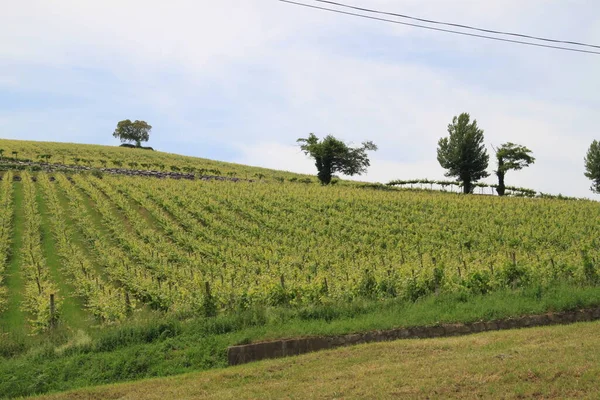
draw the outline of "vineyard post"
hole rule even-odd
[[[50,327],[53,328],[55,327],[55,296],[54,294],[50,294]]]
[[[129,315],[131,314],[132,310],[131,303],[128,291],[125,291],[125,298],[126,314]]]

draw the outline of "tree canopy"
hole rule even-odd
[[[531,155],[532,151],[526,147],[509,142],[506,143],[501,145],[496,151],[496,155],[498,164],[498,168],[496,172],[499,181],[497,191],[499,196],[504,196],[506,187],[504,181],[506,173],[510,170],[520,170],[534,163],[536,159]]]
[[[141,142],[147,142],[149,139],[149,134],[152,128],[153,127],[144,121],[137,120],[133,122],[128,119],[118,122],[117,127],[114,132],[113,136],[120,139],[122,143],[129,142],[134,142],[137,147],[141,147]]]
[[[314,159],[318,172],[318,178],[323,185],[327,185],[331,182],[333,174],[338,173],[351,176],[364,174],[370,165],[370,162],[367,156],[367,151],[376,151],[377,147],[373,142],[369,141],[363,142],[361,147],[355,148],[350,147],[342,141],[337,139],[330,134],[320,141],[317,136],[311,133],[308,138],[301,138],[296,141],[301,144],[301,148],[304,153]]]
[[[486,170],[488,166],[489,157],[483,143],[484,139],[483,130],[478,128],[476,119],[471,122],[469,113],[463,113],[458,116],[453,117],[452,123],[448,125],[448,129],[449,137],[441,138],[438,143],[437,158],[441,166],[447,170],[445,176],[450,177],[456,177],[459,181],[463,182],[463,189],[464,193],[472,193],[474,187],[473,183],[482,178],[489,176],[489,174]]]
[[[600,141],[594,140],[590,146],[586,155],[584,159],[585,163],[585,176],[592,180],[591,191],[600,194]]]

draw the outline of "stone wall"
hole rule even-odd
[[[482,332],[550,325],[565,324],[577,322],[600,320],[600,308],[533,315],[482,322],[478,322],[463,324],[443,324],[435,326],[403,328],[381,331],[374,331],[363,333],[334,336],[312,337],[293,339],[288,339],[228,347],[228,359],[229,365],[237,365],[260,360],[297,355],[322,350],[365,343],[389,341],[401,339],[431,338],[463,335]]]
[[[230,177],[214,175],[207,175],[165,171],[143,170],[138,170],[122,168],[93,168],[84,166],[41,163],[37,162],[23,161],[19,161],[8,164],[2,164],[1,166],[9,169],[23,167],[38,167],[45,172],[63,172],[67,171],[78,172],[84,172],[99,171],[104,173],[131,176],[137,176],[150,177],[164,179],[168,178],[173,179],[200,180],[209,181],[207,180],[228,181],[235,182],[242,181],[255,182],[251,179],[243,179],[235,177]],[[14,176],[15,180],[20,180],[20,177]]]

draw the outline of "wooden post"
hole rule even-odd
[[[50,327],[53,328],[55,327],[55,296],[54,294],[50,294]]]
[[[131,303],[128,291],[125,291],[125,296],[126,314],[129,315],[130,315],[132,310]]]

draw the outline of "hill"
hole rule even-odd
[[[190,172],[198,174],[208,174],[247,179],[268,179],[275,180],[302,179],[311,178],[305,175],[237,164],[217,161],[201,158],[185,156],[157,151],[123,147],[86,144],[29,141],[0,139],[0,148],[3,152],[1,163],[18,161],[47,162],[56,166],[98,168],[115,168],[163,171]]]
[[[597,350],[597,334],[600,324],[596,323],[480,334],[466,337],[443,339],[415,340],[361,346],[207,372],[190,374],[164,379],[145,380],[141,382],[89,388],[42,398],[51,400],[70,399],[103,399],[108,398],[131,399],[151,399],[174,398],[180,399],[297,398],[326,399],[335,398],[356,399],[407,398],[505,398],[538,398],[553,399],[597,397],[597,378],[600,373],[600,356]]]
[[[600,305],[600,225],[599,202],[461,195],[426,191],[396,190],[384,191],[345,182],[325,188],[300,175],[128,148],[0,140],[5,160],[0,185],[0,342],[0,394],[21,395],[224,366],[226,346],[265,338],[335,333],[474,320]],[[189,179],[162,179],[101,172],[104,165],[116,161],[133,169],[172,165],[171,171],[185,171]],[[237,179],[204,180],[204,173]],[[25,163],[40,156],[49,163]]]

